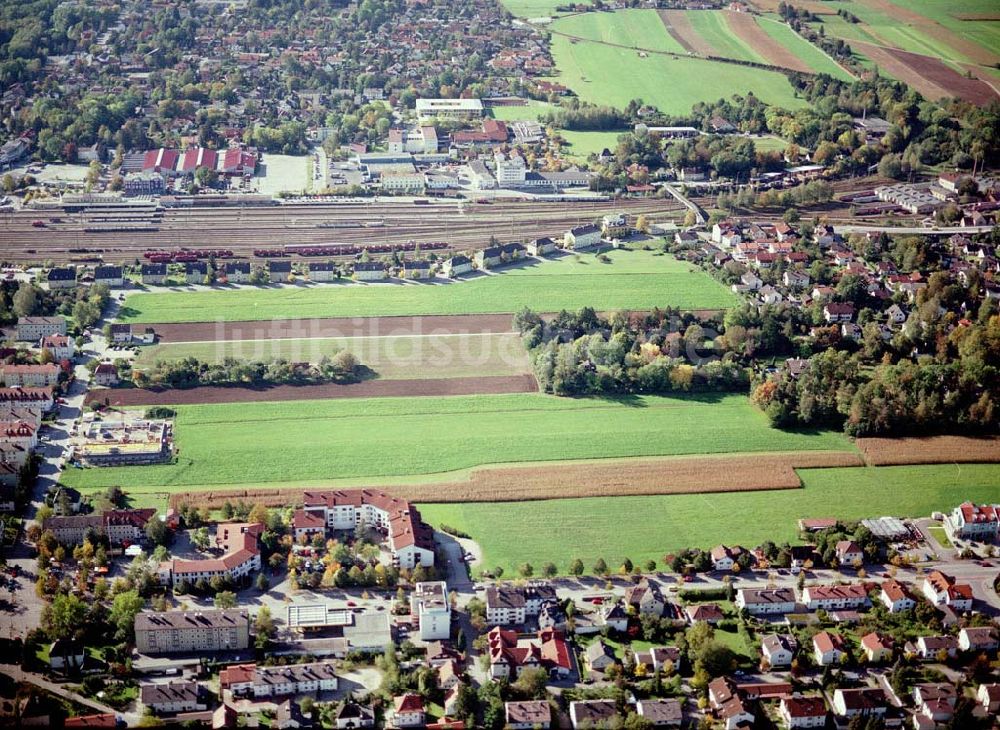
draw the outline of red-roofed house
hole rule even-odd
[[[815,661],[818,666],[828,666],[837,664],[841,662],[845,656],[845,646],[843,640],[839,635],[824,631],[813,637],[814,657]]]
[[[414,693],[407,693],[399,697],[395,698],[392,715],[389,721],[391,727],[399,728],[412,727],[422,727],[425,723],[425,712],[422,697]]]
[[[552,674],[559,676],[567,676],[572,670],[573,663],[570,648],[562,632],[551,629],[543,629],[534,637],[520,637],[517,632],[494,627],[487,635],[491,678],[496,679],[516,678],[526,668],[545,668]]]
[[[972,609],[973,601],[971,586],[967,584],[956,584],[954,579],[935,569],[926,577],[923,588],[924,594],[931,603],[938,607],[947,605],[956,611],[967,611]]]
[[[947,523],[951,528],[952,535],[956,538],[980,541],[995,541],[1000,531],[1000,504],[978,506],[970,502],[966,502],[955,508]]]

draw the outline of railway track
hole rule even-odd
[[[681,208],[674,200],[641,199],[577,204],[509,203],[474,205],[441,204],[417,208],[384,203],[280,206],[264,208],[242,208],[168,209],[157,213],[148,230],[86,230],[87,214],[40,215],[38,211],[26,210],[0,215],[0,258],[16,264],[51,260],[59,264],[83,256],[100,256],[107,262],[127,262],[139,259],[147,249],[186,247],[231,249],[237,257],[250,257],[254,248],[280,247],[290,242],[314,245],[448,241],[451,251],[487,247],[492,237],[502,240],[516,240],[560,234],[569,227],[596,220],[605,214],[618,211],[656,216],[675,215]],[[46,222],[45,227],[34,227],[35,220],[57,217],[59,222]]]

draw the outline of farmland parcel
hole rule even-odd
[[[548,502],[476,504],[420,504],[422,516],[432,525],[446,524],[470,533],[484,550],[484,567],[502,566],[509,574],[526,561],[537,567],[550,559],[565,573],[571,561],[579,556],[588,568],[601,556],[614,570],[626,556],[636,564],[652,559],[662,563],[664,553],[687,547],[710,548],[718,543],[756,545],[765,540],[796,541],[796,520],[801,517],[835,517],[850,519],[887,515],[924,516],[935,510],[946,510],[966,499],[979,502],[995,499],[1000,476],[1000,465],[917,466],[815,469],[800,470],[803,489],[730,493],[723,496],[691,494],[558,500]]]
[[[63,477],[67,483],[86,488],[116,484],[133,489],[168,487],[180,489],[312,481],[424,478],[437,474],[491,464],[641,456],[808,450],[853,451],[845,436],[830,432],[801,433],[773,430],[743,395],[569,399],[535,394],[426,398],[391,398],[186,406],[178,407],[174,433],[179,456],[173,465],[95,470],[69,470]],[[267,460],[258,458],[266,450]]]
[[[452,283],[391,285],[327,284],[309,287],[249,288],[234,290],[153,292],[130,295],[119,317],[128,322],[193,322],[211,320],[246,321],[272,317],[289,318],[491,313],[518,311],[526,306],[536,311],[549,312],[591,306],[598,310],[637,309],[671,306],[686,309],[711,309],[733,306],[736,296],[706,274],[670,256],[651,252],[619,250],[607,253],[608,264],[591,255],[564,257]]]

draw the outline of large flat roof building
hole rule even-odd
[[[455,119],[471,119],[483,117],[483,105],[480,99],[457,99],[421,98],[416,100],[416,110],[421,120],[438,118]]]

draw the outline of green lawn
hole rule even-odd
[[[560,15],[560,13],[556,10],[557,6],[571,4],[566,0],[501,0],[502,3],[509,12],[515,16],[523,18],[531,18]],[[587,4],[587,0],[579,0],[573,4]]]
[[[787,141],[778,137],[770,136],[766,137],[753,139],[755,149],[762,152],[775,151],[784,152],[790,144]]]
[[[91,488],[115,485],[155,492],[167,488],[211,488],[215,486],[381,478],[405,479],[414,475],[431,475],[490,464],[712,453],[852,449],[844,435],[832,432],[797,433],[772,429],[744,395],[570,399],[538,394],[516,394],[429,398],[421,397],[223,404],[177,407],[175,431],[179,454],[174,464],[66,470],[62,480],[74,486]]]
[[[959,16],[965,14],[989,14],[995,16],[1000,15],[1000,7],[995,0],[963,0],[959,3],[949,0],[907,0],[905,7],[937,22],[955,33],[971,40],[994,53],[1000,54],[1000,20],[962,20]]]
[[[715,49],[717,56],[761,63],[768,62],[733,31],[728,23],[725,13],[709,10],[688,10],[686,15],[694,30]]]
[[[786,76],[780,73],[701,59],[652,54],[641,57],[637,51],[586,41],[573,41],[560,35],[552,38],[552,57],[560,71],[559,81],[569,87],[584,101],[624,108],[632,99],[640,99],[668,114],[687,115],[696,102],[712,102],[738,94],[744,95],[750,92],[767,103],[790,109],[803,108],[807,103],[795,94]]]
[[[933,526],[928,528],[928,530],[941,546],[945,548],[951,548],[953,545],[944,527],[940,526]]]
[[[542,262],[531,261],[498,273],[446,284],[326,284],[307,287],[254,287],[231,290],[154,292],[132,294],[118,316],[124,321],[137,322],[241,321],[274,318],[347,317],[399,315],[464,314],[515,312],[526,306],[545,313],[591,306],[599,310],[646,309],[656,306],[672,306],[686,309],[723,308],[735,305],[736,296],[705,273],[668,255],[657,255],[652,252],[619,250],[608,253],[612,263],[602,263],[592,254],[568,255]]]
[[[581,160],[585,160],[591,153],[599,154],[606,148],[614,152],[618,144],[618,138],[625,131],[580,131],[560,130],[560,135],[568,142],[568,147],[563,148],[562,154],[567,157]]]
[[[662,51],[686,55],[685,49],[665,29],[656,11],[652,9],[635,9],[618,11],[613,13],[588,13],[562,18],[553,24],[553,30],[588,40],[627,46],[633,48],[651,51]]]
[[[791,29],[787,24],[763,18],[757,18],[756,22],[770,37],[790,51],[804,62],[813,70],[818,73],[824,73],[838,79],[848,81],[852,79],[851,75],[821,50]]]
[[[372,369],[382,379],[444,378],[509,375],[531,372],[529,360],[518,333],[445,335],[399,335],[388,337],[370,337],[262,340],[164,344],[142,349],[136,364],[140,369],[159,361],[173,361],[190,357],[206,362],[216,362],[227,356],[247,360],[267,360],[283,358],[293,362],[317,362],[323,357],[344,350],[354,353],[362,364]]]
[[[720,494],[595,498],[526,503],[421,505],[422,516],[433,525],[444,523],[469,532],[483,548],[485,567],[500,565],[510,572],[527,560],[537,567],[550,559],[564,572],[574,558],[580,557],[589,568],[601,556],[611,565],[619,565],[626,556],[638,565],[652,558],[661,563],[664,553],[686,547],[708,548],[723,542],[754,546],[767,539],[779,542],[796,540],[798,518],[834,516],[848,520],[886,515],[921,516],[936,510],[946,511],[966,500],[984,502],[996,499],[996,486],[1000,481],[1000,465],[941,465],[937,466],[867,467],[800,470],[804,489]]]

